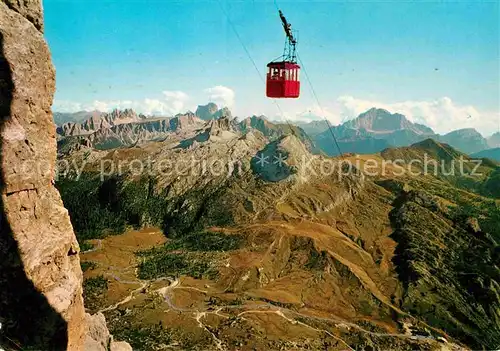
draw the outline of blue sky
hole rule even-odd
[[[282,117],[273,102],[265,97],[265,87],[221,8],[225,10],[262,74],[267,63],[283,52],[284,35],[274,1],[190,0],[174,1],[44,0],[45,34],[51,50],[56,69],[57,87],[54,110],[105,109],[130,106],[147,113],[169,114],[190,109],[213,100],[221,105],[229,105],[235,114],[242,117],[262,113],[274,118]],[[276,1],[299,34],[298,50],[323,108],[318,108],[303,73],[301,98],[280,100],[279,105],[289,119],[305,119],[325,115],[336,123],[354,116],[371,104],[407,114],[412,120],[425,123],[441,132],[461,127],[475,127],[487,134],[499,128],[500,80],[499,56],[500,28],[499,1],[408,2],[372,1]]]

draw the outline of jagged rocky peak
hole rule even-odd
[[[195,114],[199,117],[203,119],[210,119],[218,110],[218,106],[214,103],[211,102],[206,105],[198,105]]]
[[[100,128],[105,127],[109,127],[109,123],[105,121],[102,117],[103,113],[96,111],[86,114],[86,119],[81,122],[66,122],[57,128],[56,133],[63,136],[82,135],[89,134]]]
[[[355,119],[344,124],[346,127],[354,129],[362,129],[373,132],[393,132],[399,130],[411,130],[418,134],[433,134],[433,131],[427,127],[419,124],[415,124],[408,120],[404,115],[397,113],[392,113],[384,109],[376,108],[371,108],[371,109],[361,114]]]
[[[212,130],[218,130],[237,131],[237,128],[235,123],[235,119],[231,119],[230,117],[225,117],[225,116],[218,119],[210,120],[207,124],[208,127]]]
[[[227,117],[220,117],[222,118],[209,120],[205,125],[204,132],[200,134],[205,135],[207,139],[218,140],[219,138],[228,140],[236,137],[239,133],[237,126],[234,121],[236,120]]]
[[[217,105],[215,103],[211,102],[206,105],[199,105],[196,110],[195,115],[201,119],[204,120],[217,119],[223,117],[232,117],[231,111],[226,107],[221,108],[223,109],[219,109]]]
[[[192,111],[188,111],[184,113],[179,113],[174,116],[174,117],[178,118],[176,117],[197,117]]]
[[[125,109],[123,110],[115,109],[111,112],[103,115],[103,119],[104,119],[111,125],[116,125],[120,124],[131,123],[139,121],[145,117],[143,115],[139,115],[132,109]]]
[[[57,134],[64,136],[86,135],[91,134],[101,129],[110,128],[117,125],[141,122],[147,118],[141,114],[138,115],[133,109],[129,109],[121,110],[115,109],[109,113],[105,113],[97,111],[90,113],[90,117],[81,123],[69,122],[64,123],[63,125],[57,128]]]
[[[243,128],[256,128],[256,126],[264,126],[270,123],[264,115],[259,116],[254,115],[246,118],[240,122],[240,126]]]
[[[258,130],[268,137],[278,137],[286,133],[278,127],[278,126],[271,122],[263,115],[258,116],[254,115],[250,117],[248,117],[241,121],[238,125],[241,131],[246,132],[252,129]]]
[[[183,130],[192,128],[192,127],[200,125],[202,122],[202,120],[196,116],[196,115],[189,111],[187,113],[183,114],[177,114],[174,118],[170,119],[170,124],[171,130]]]
[[[144,117],[143,115],[139,115],[132,109],[118,110],[120,109],[114,109],[113,111],[99,115],[93,116],[91,118],[84,122],[84,124],[89,123],[87,130],[96,130],[104,128],[109,128],[116,125],[132,123],[141,121]]]

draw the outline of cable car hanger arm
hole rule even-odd
[[[282,21],[283,26],[287,37],[292,44],[296,44],[296,40],[293,36],[291,28],[291,24],[287,21],[281,10],[279,10],[279,15]]]

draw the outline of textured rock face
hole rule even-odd
[[[105,318],[102,313],[97,313],[94,315],[86,314],[87,330],[84,351],[132,351],[131,347],[128,343],[115,341],[114,342],[113,337],[108,331]]]
[[[78,254],[79,249],[67,212],[63,205],[58,192],[52,184],[56,155],[55,127],[52,120],[51,106],[55,87],[55,75],[48,48],[43,37],[43,19],[40,1],[4,1],[0,2],[0,28],[1,52],[0,57],[1,117],[1,151],[2,219],[0,245],[2,256],[9,258],[2,262],[0,312],[4,333],[24,346],[42,346],[46,348],[79,350],[83,347],[84,327],[84,312],[82,296],[82,276]]]
[[[81,123],[66,123],[62,126],[57,128],[59,143],[58,152],[63,153],[80,149],[82,145],[102,150],[116,148],[122,146],[132,146],[155,140],[165,139],[175,133],[182,134],[197,128],[201,128],[205,122],[198,118],[192,114],[180,115],[170,118],[145,118],[141,115],[139,116],[131,109],[122,111],[116,110],[109,114],[104,114],[100,117],[96,115]]]
[[[0,0],[0,188],[1,192],[0,215],[0,348],[46,350],[132,350],[127,343],[114,342],[107,329],[103,314],[86,318],[82,299],[82,273],[78,254],[79,248],[67,211],[64,207],[59,193],[53,184],[56,158],[56,132],[52,117],[51,107],[55,86],[55,74],[49,51],[43,37],[43,18],[40,0]],[[113,119],[137,118],[126,110],[124,115],[112,115]],[[87,343],[95,337],[98,343]],[[102,348],[92,347],[99,344]]]
[[[89,113],[90,117],[81,123],[67,122],[57,129],[57,133],[63,136],[69,136],[86,135],[91,134],[102,129],[105,129],[120,125],[143,121],[144,116],[138,115],[131,109],[126,109],[122,111],[116,109],[109,113],[104,113],[96,111]]]
[[[11,9],[16,12],[20,14],[33,24],[39,31],[43,32],[43,22],[42,5],[41,0],[3,0],[6,5]]]

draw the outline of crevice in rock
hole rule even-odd
[[[30,5],[31,9],[40,10],[35,14],[40,16],[37,17],[33,14],[28,12],[26,4],[28,4],[33,0],[3,0],[3,1],[9,9],[23,16],[27,20],[34,25],[35,28],[43,34],[43,21],[41,8],[39,9],[37,8],[41,3],[34,5]]]

